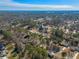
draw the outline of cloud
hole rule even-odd
[[[26,4],[13,2],[12,0],[0,0],[0,10],[71,10],[76,9],[75,6],[67,5],[45,5],[33,4]]]
[[[0,0],[0,2],[11,2],[13,0]]]

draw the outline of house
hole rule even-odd
[[[2,58],[6,56],[6,51],[4,45],[0,43],[0,58],[4,59]]]
[[[52,51],[55,53],[60,51],[60,47],[58,46],[53,46]]]
[[[1,40],[4,36],[0,34],[0,38]]]
[[[56,53],[60,51],[60,47],[54,44],[52,45],[48,48],[48,50],[53,52]]]
[[[4,46],[1,42],[0,45],[0,51],[4,50]]]
[[[42,34],[36,29],[34,28],[28,31],[31,31],[29,32],[33,33]]]
[[[77,31],[75,30],[73,30],[73,34],[77,33]]]
[[[65,33],[69,33],[70,32],[69,29],[65,29]]]
[[[51,51],[48,51],[48,57],[50,58],[54,58],[55,53]]]
[[[69,52],[72,50],[68,47],[69,48],[63,47],[62,51],[63,49],[63,51],[68,53]]]

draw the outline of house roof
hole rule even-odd
[[[4,46],[4,45],[0,43],[0,51],[2,51]]]

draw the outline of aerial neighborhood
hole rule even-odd
[[[61,13],[54,13],[56,14],[49,12],[51,13],[44,13],[46,14],[42,13],[36,14],[33,13],[31,14],[27,12],[15,12],[17,13],[13,12],[14,13],[10,12],[0,12],[0,58],[11,59],[79,59],[79,14],[75,14],[71,13],[70,14],[64,13],[65,14]]]

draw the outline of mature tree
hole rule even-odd
[[[53,29],[51,35],[51,39],[56,42],[61,42],[62,41],[64,37],[63,38],[64,32],[61,30],[57,29]]]

